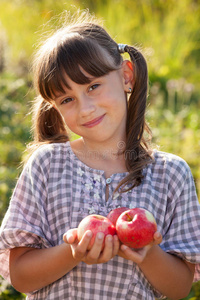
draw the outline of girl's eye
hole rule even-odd
[[[92,84],[94,85],[90,86],[89,91],[92,91],[96,89],[99,85],[100,84]]]
[[[64,104],[68,103],[74,100],[72,99],[74,98],[69,98],[71,97],[67,98],[61,101],[61,105]]]

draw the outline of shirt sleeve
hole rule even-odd
[[[170,177],[168,192],[168,205],[166,210],[164,232],[163,236],[163,240],[160,246],[163,250],[167,252],[178,256],[183,259],[196,265],[194,279],[196,281],[200,280],[200,205],[197,196],[194,181],[190,170],[188,166],[185,162],[182,162],[179,172],[177,172],[178,167],[174,173],[175,174],[170,173]]]
[[[48,224],[48,220],[45,208],[45,204],[47,196],[48,173],[49,168],[48,166],[49,158],[47,153],[46,156],[41,157],[36,155],[32,157],[24,168],[18,181],[14,191],[6,214],[3,220],[0,230],[0,265],[1,275],[10,282],[9,267],[9,249],[17,247],[23,247],[46,248],[53,246],[51,239],[51,233]]]

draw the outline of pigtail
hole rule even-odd
[[[56,143],[60,143],[68,141],[69,139],[64,121],[58,111],[49,103],[40,96],[38,96],[35,100],[32,111],[32,115],[33,127],[32,125],[33,141],[26,147],[29,153],[28,157],[42,144]],[[27,156],[26,159],[27,161]]]
[[[144,137],[144,129],[151,137],[151,131],[146,122],[145,121],[145,115],[147,98],[148,88],[148,71],[146,61],[142,53],[135,48],[128,46],[127,50],[134,65],[135,69],[135,82],[134,86],[133,91],[129,99],[128,106],[127,132],[128,142],[128,148],[133,145],[131,141],[135,141],[134,149],[138,147],[141,143],[145,148],[149,148]]]
[[[57,110],[49,103],[40,96],[39,95],[36,99],[36,105],[34,106],[33,113],[33,126],[34,138],[35,142],[41,143],[42,142],[54,142],[62,140],[68,138],[67,136],[66,129],[63,119]]]
[[[126,160],[126,166],[129,172],[129,174],[125,179],[121,181],[117,189],[120,187],[125,187],[128,182],[132,185],[128,188],[126,186],[126,191],[133,188],[141,183],[143,177],[142,172],[143,168],[152,161],[151,152],[149,148],[149,142],[151,139],[151,131],[147,124],[145,120],[146,103],[147,99],[148,85],[148,73],[146,61],[141,52],[136,49],[136,48],[126,45],[125,51],[129,53],[132,62],[134,67],[135,75],[135,81],[134,85],[133,90],[128,101],[128,110],[127,115],[126,134],[127,138],[126,143],[126,148],[124,152]],[[144,132],[147,133],[147,137],[144,136]],[[122,191],[125,191],[123,188]]]
[[[127,50],[134,65],[135,73],[135,82],[133,90],[128,103],[128,111],[127,128],[127,132],[128,142],[127,146],[130,147],[130,144],[133,145],[133,140],[135,143],[134,148],[138,147],[142,138],[143,133],[144,129],[144,120],[145,116],[146,104],[148,84],[148,74],[147,65],[145,60],[142,54],[136,48],[127,46]]]

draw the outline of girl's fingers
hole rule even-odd
[[[117,236],[108,235],[105,237],[103,233],[101,233],[99,232],[96,237],[93,246],[86,256],[85,261],[85,262],[89,264],[93,264],[104,263],[108,261],[116,255],[118,255],[117,254],[119,250],[119,241]],[[103,249],[102,248],[104,241],[105,241],[105,243]],[[104,240],[104,236],[105,238],[105,240]]]
[[[129,246],[121,245],[121,249],[127,258],[138,264],[142,263],[142,262],[144,259],[148,251],[151,247],[152,246],[146,246],[143,248],[134,250],[128,247]]]
[[[119,251],[120,246],[120,242],[117,235],[116,234],[113,238],[113,256],[117,255]]]
[[[92,233],[90,230],[86,231],[81,241],[78,241],[77,236],[77,228],[73,229],[71,229],[66,232],[63,236],[63,238],[64,242],[70,244],[74,258],[76,259],[85,261],[87,264],[102,263],[106,262],[116,255],[118,254],[119,250],[120,244],[119,240],[117,236],[108,235],[105,237],[105,236],[102,232],[98,232],[95,238],[95,239],[94,243],[92,247],[88,252],[88,247],[92,237]],[[103,247],[104,240],[105,238],[105,243]]]
[[[129,253],[131,250],[129,247],[123,244],[121,246],[121,250],[124,252]],[[129,252],[129,250],[130,250],[130,251]]]
[[[98,259],[100,255],[102,248],[104,240],[104,234],[102,232],[98,232],[95,238],[95,239],[94,243],[92,247],[89,251],[87,255],[87,259],[88,263],[93,263],[97,262]]]
[[[99,258],[99,262],[104,263],[111,259],[114,255],[113,256],[114,244],[114,240],[112,235],[107,235],[105,238],[105,245],[100,257]]]
[[[98,260],[98,263],[104,263],[108,261],[114,257],[114,256],[118,254],[120,245],[119,240],[117,236],[118,235],[113,236],[111,235],[107,235],[105,238],[105,245],[103,250]]]
[[[73,228],[75,229],[71,229],[66,232],[63,236],[63,240],[65,243],[72,244],[76,241],[77,237],[77,228]]]
[[[160,244],[162,241],[162,236],[160,232],[156,231],[154,235],[154,240],[155,244]]]
[[[72,249],[72,252],[75,259],[82,260],[86,255],[88,251],[87,249],[89,245],[90,241],[92,237],[92,233],[89,229],[88,231],[86,231],[82,238],[80,242],[77,241],[77,244],[73,244],[71,245]]]

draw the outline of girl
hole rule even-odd
[[[35,133],[33,147],[34,151],[25,166],[14,191],[9,207],[2,224],[1,231],[0,250],[1,272],[4,277],[9,279],[16,289],[27,294],[29,299],[136,299],[150,300],[165,296],[175,299],[180,299],[189,293],[193,280],[199,280],[200,246],[200,209],[191,172],[187,164],[179,157],[151,149],[146,137],[151,133],[145,121],[148,74],[145,59],[139,50],[131,46],[117,44],[104,29],[88,16],[60,29],[44,42],[36,55],[35,66],[35,83],[38,94],[35,107],[34,122]],[[91,231],[87,231],[81,241],[77,241],[77,228],[80,221],[86,216],[91,213],[106,215],[113,209],[121,206],[132,207],[142,207],[152,212],[157,222],[158,230],[155,234],[153,243],[137,251],[120,244],[117,236],[106,236],[104,250],[100,251],[105,236],[100,231],[91,250],[86,250],[92,236]],[[66,127],[81,137],[77,140],[69,141]],[[122,59],[123,52],[130,54],[130,61]]]

